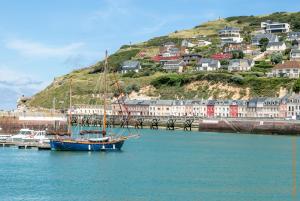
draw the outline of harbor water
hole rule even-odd
[[[124,145],[122,152],[66,152],[27,150],[20,150],[16,148],[0,148],[0,201],[102,201],[106,200],[137,201],[178,201],[186,200],[197,201],[273,201],[300,200],[299,190],[300,186],[300,139],[288,136],[272,136],[237,134],[232,134],[153,130],[143,129],[140,138],[128,140]],[[297,194],[291,194],[297,183]],[[296,156],[299,163],[295,164]]]

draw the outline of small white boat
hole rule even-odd
[[[45,143],[49,143],[50,141],[50,140],[46,135],[46,131],[44,130],[37,130],[39,131],[34,131],[33,134],[33,136],[31,135],[24,137],[23,140],[25,142],[32,142]]]
[[[11,136],[10,139],[12,142],[23,142],[25,138],[28,139],[33,139],[34,135],[35,135],[34,130],[28,129],[21,129],[18,134]]]

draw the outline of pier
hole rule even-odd
[[[107,127],[111,128],[117,127],[122,128],[126,128],[133,127],[137,129],[143,129],[148,128],[156,130],[159,129],[164,129],[172,131],[179,129],[186,131],[220,132],[243,133],[263,134],[296,135],[300,135],[300,120],[293,120],[258,118],[204,118],[189,116],[174,117],[158,116],[154,117],[150,116],[131,116],[129,119],[122,116],[114,115],[108,116]],[[8,133],[15,134],[22,128],[27,128],[37,130],[42,130],[46,129],[51,130],[67,130],[67,121],[24,120],[17,117],[0,117],[0,127],[2,128],[1,133]],[[71,122],[73,126],[97,127],[101,127],[103,122],[101,120],[103,116],[97,115],[73,115]]]

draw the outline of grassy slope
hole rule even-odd
[[[224,78],[224,74],[216,73],[210,73],[205,76],[197,74],[179,75],[187,80],[182,82],[177,80],[178,76],[168,75],[156,72],[152,70],[149,76],[134,78],[123,77],[117,75],[124,87],[134,84],[141,88],[148,86],[163,76],[172,77],[175,81],[157,86],[153,96],[161,96],[161,98],[212,98],[226,98],[237,97],[235,93],[240,93],[239,98],[245,97],[248,91],[250,96],[277,96],[281,87],[290,90],[295,80],[270,78],[262,78],[255,76],[234,75],[228,73]],[[131,58],[140,59],[137,53],[143,50],[150,57],[158,52],[158,47],[167,41],[173,41],[178,44],[181,42],[182,38],[189,38],[198,35],[206,35],[212,37],[216,37],[217,31],[225,26],[232,26],[239,27],[245,32],[251,28],[257,27],[260,21],[270,18],[273,19],[280,19],[277,21],[290,20],[294,20],[296,24],[300,13],[298,13],[291,18],[291,14],[280,14],[276,13],[269,16],[256,17],[250,16],[235,17],[208,22],[189,30],[176,31],[167,36],[157,37],[145,42],[134,45],[130,47],[125,45],[117,52],[109,57],[109,63],[112,71],[118,70],[120,63]],[[52,101],[55,96],[56,100],[56,108],[66,108],[68,104],[68,94],[70,82],[70,78],[72,78],[73,92],[73,100],[74,104],[89,104],[97,102],[98,99],[92,97],[102,90],[96,87],[103,64],[102,60],[89,68],[72,72],[69,74],[58,78],[49,86],[44,90],[35,95],[29,103],[30,106],[39,107],[44,107],[48,108],[52,107]],[[237,76],[243,78],[242,83],[234,81]],[[192,89],[186,87],[192,83],[196,83]],[[237,89],[231,91],[225,87]]]

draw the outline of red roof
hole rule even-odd
[[[165,57],[158,55],[155,56],[150,59],[156,62],[160,62],[162,60],[170,61],[171,60],[177,60],[181,57],[177,56],[169,57]]]
[[[218,53],[211,56],[212,59],[220,60],[227,59],[231,59],[232,58],[232,54],[228,53]]]
[[[281,64],[277,64],[273,69],[283,69],[296,68],[300,68],[300,63],[296,61],[285,61],[285,62]]]

